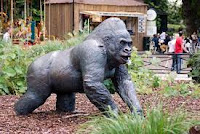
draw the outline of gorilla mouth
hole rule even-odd
[[[129,60],[131,56],[127,55],[128,56],[121,56],[122,60],[126,62],[128,62],[128,60]]]

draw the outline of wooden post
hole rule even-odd
[[[13,39],[13,0],[11,0],[11,43]]]
[[[45,0],[44,1],[44,22],[43,23],[44,27],[43,29],[44,31],[43,30],[44,40],[45,40],[46,27],[46,5]]]
[[[30,15],[32,19],[32,0],[31,0],[30,5],[31,8]]]
[[[29,13],[30,8],[29,7],[30,1],[28,0],[27,5],[27,16],[30,16],[30,11]]]
[[[40,21],[44,20],[43,19],[42,14],[42,1],[40,0]]]
[[[3,0],[1,0],[1,12],[5,11],[3,9]]]
[[[49,18],[49,21],[48,19],[49,23],[49,38],[50,40],[50,35],[51,29],[50,31],[50,26],[51,22],[50,24],[51,19],[50,14],[51,16],[50,10],[51,12],[50,8],[50,4],[51,5],[49,0],[49,16],[48,14]]]
[[[27,0],[24,0],[24,18],[26,23],[26,3],[27,5],[26,1]]]
[[[75,30],[75,19],[74,21],[75,17],[75,12],[74,14],[75,10],[75,5],[74,0],[73,1],[73,7],[72,5],[73,15],[72,17],[73,21],[72,20],[73,25],[72,23],[73,31],[72,32],[76,31]]]
[[[6,14],[8,14],[8,1],[6,0],[6,4],[5,9]],[[7,16],[5,22],[7,22],[7,18],[8,20]]]

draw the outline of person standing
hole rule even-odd
[[[168,42],[168,46],[169,48],[168,52],[170,53],[174,53],[175,48],[176,38],[174,36],[171,41]]]
[[[5,34],[3,36],[3,40],[4,42],[8,42],[12,39],[10,37],[11,35],[11,31],[12,33],[11,28],[7,28],[7,30]]]
[[[154,33],[152,41],[154,42],[154,47],[155,51],[159,51],[160,49],[159,43],[159,39],[156,33],[155,35]]]
[[[181,55],[179,54],[183,53],[183,50],[188,53],[189,52],[184,46],[184,37],[182,32],[179,32],[179,36],[176,40],[175,47],[175,54],[173,56],[173,61],[171,70],[172,72],[175,68],[177,73],[178,74],[179,74],[181,69]]]
[[[197,42],[198,44],[198,38],[196,32],[195,32],[191,35],[192,43],[192,52],[195,53]]]

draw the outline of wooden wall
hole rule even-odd
[[[63,39],[66,35],[67,33],[72,32],[73,28],[73,11],[72,4],[51,4],[49,7],[49,5],[46,5],[46,23],[45,21],[47,31],[47,35],[48,37],[49,33],[57,38],[59,38]],[[49,12],[49,8],[50,7],[50,14]]]
[[[74,12],[75,16],[74,20],[75,24],[75,30],[78,30],[79,28],[79,22],[80,12],[85,11],[97,11],[114,12],[137,12],[146,14],[147,12],[147,6],[133,6],[135,7],[127,6],[117,6],[101,5],[95,5],[79,4],[75,4],[75,8]],[[147,34],[145,33],[139,33],[137,32],[138,28],[137,30],[138,25],[138,21],[136,19],[136,30],[135,30],[136,32],[134,36],[132,36],[133,41],[133,45],[137,47],[135,48],[138,48],[138,50],[143,50],[143,37]]]
[[[50,23],[50,34],[59,37],[63,37],[66,33],[71,32],[72,32],[73,28],[73,8],[72,4],[66,4],[51,4],[50,9],[50,20],[49,17],[49,7],[47,3],[46,10],[46,25],[47,31],[49,34],[49,21]],[[147,10],[147,6],[133,6],[135,7],[127,6],[119,6],[99,5],[79,4],[75,3],[74,8],[74,30],[79,30],[80,12],[85,11],[96,11],[115,12],[137,12],[146,14]],[[136,23],[136,27],[135,32],[136,32],[134,36],[132,36],[133,40],[133,45],[137,47],[139,51],[140,50],[143,50],[143,37],[147,34],[145,33],[137,33],[138,29],[137,30],[138,24],[137,17],[136,20],[134,19]]]

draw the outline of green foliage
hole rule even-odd
[[[160,86],[161,84],[161,79],[155,76],[154,75],[153,84],[152,82],[153,88],[156,88]]]
[[[25,79],[26,66],[30,63],[30,59],[27,56],[27,52],[23,50],[20,46],[12,46],[11,44],[7,44],[2,42],[0,44],[0,67],[0,94],[14,94],[23,93],[25,90],[25,83],[24,79]]]
[[[180,23],[176,24],[174,21],[174,24],[170,23],[172,24],[168,24],[168,34],[172,36],[173,36],[174,33],[178,33],[180,29],[185,29],[185,25],[184,25]]]
[[[142,57],[149,57],[148,56],[152,54],[148,52],[140,57],[137,53],[137,52],[136,48],[133,48],[133,50],[131,58],[131,62],[128,66],[128,70],[131,76],[133,81],[134,81],[136,88],[137,91],[142,94],[147,94],[152,93],[152,88],[155,87],[159,87],[160,83],[160,79],[158,77],[154,76],[152,72],[142,66],[144,65]],[[111,93],[114,93],[115,91],[115,89],[111,80],[108,80],[104,81],[104,84]],[[154,62],[153,59],[152,62]]]
[[[148,109],[147,114],[145,118],[141,118],[141,117],[137,115],[127,114],[123,114],[117,115],[111,112],[111,115],[113,115],[113,118],[101,117],[95,117],[91,120],[86,123],[86,124],[82,125],[78,133],[84,134],[88,133],[93,134],[180,134],[187,133],[190,127],[194,125],[195,124],[193,120],[187,120],[187,118],[186,114],[180,111],[177,111],[172,115],[167,112],[165,113],[163,112],[162,107],[158,107],[160,108],[149,110]]]
[[[168,0],[153,0],[155,1],[149,0],[144,0],[145,3],[149,5],[150,8],[152,8],[156,9],[157,12],[162,13],[166,13],[168,10]]]
[[[160,93],[164,95],[166,97],[177,96],[181,96],[185,97],[188,96],[192,96],[196,98],[199,98],[200,94],[199,95],[200,91],[199,91],[200,89],[200,85],[193,82],[176,81],[174,79],[175,76],[170,76],[172,77],[167,78],[167,80],[164,80],[160,85],[160,89],[161,87]]]
[[[136,87],[136,90],[140,93],[147,94],[152,93],[152,88],[155,87],[159,87],[160,83],[160,79],[154,75],[151,71],[145,68],[144,67],[144,63],[142,58],[147,57],[151,55],[151,53],[147,52],[144,55],[140,56],[138,55],[136,50],[133,51],[131,58],[131,64],[128,66],[129,72],[131,75],[132,79],[135,83]],[[152,59],[151,63],[152,62],[155,62],[156,64],[156,61]]]
[[[158,29],[160,29],[161,25],[161,17],[160,19],[159,15],[166,14],[167,13],[169,8],[168,5],[168,0],[153,0],[155,1],[149,0],[144,0],[145,3],[148,4],[149,8],[151,8],[155,9],[156,13],[157,11],[158,17],[157,16],[156,21]]]
[[[104,84],[106,87],[110,92],[110,93],[114,94],[115,93],[115,89],[113,84],[111,80],[112,79],[106,79],[108,80],[104,80]]]
[[[74,45],[78,44],[83,40],[86,35],[82,34],[81,36],[74,38],[72,38],[64,42],[58,41],[48,41],[43,45],[36,45],[26,49],[18,45],[13,45],[9,43],[1,42],[0,43],[0,95],[11,94],[23,94],[26,90],[26,75],[27,69],[31,62],[38,57],[52,51],[58,50],[62,50]]]
[[[181,24],[183,19],[182,16],[182,7],[177,4],[177,1],[173,3],[169,3],[168,5],[169,9],[168,7],[168,13],[167,11],[168,15],[168,23],[171,24],[175,24],[180,25]]]
[[[190,58],[190,60],[188,62],[188,67],[189,65],[192,69],[192,73],[191,71],[190,75],[193,79],[199,83],[200,83],[200,51],[196,53]]]

